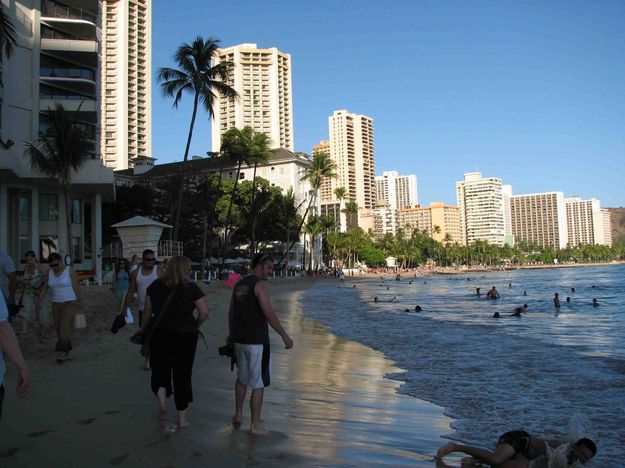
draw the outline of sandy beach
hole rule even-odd
[[[300,300],[309,283],[301,280],[272,280],[271,291],[274,306],[295,343],[293,350],[285,350],[276,334],[272,333],[273,382],[265,394],[263,421],[270,434],[266,438],[252,439],[248,434],[249,408],[246,403],[243,427],[236,431],[230,424],[234,406],[233,388],[235,375],[231,373],[228,359],[218,356],[217,350],[227,333],[227,306],[231,291],[221,285],[203,285],[210,316],[202,329],[208,346],[199,345],[194,368],[194,400],[189,409],[190,428],[177,432],[168,431],[175,418],[173,399],[169,401],[169,422],[158,423],[155,400],[149,388],[149,372],[143,371],[138,347],[128,342],[135,326],[129,326],[113,336],[109,330],[114,314],[114,296],[106,286],[82,287],[88,329],[74,332],[74,360],[58,366],[53,359],[54,333],[49,329],[47,338],[40,343],[32,332],[19,338],[31,371],[32,391],[28,398],[18,401],[14,395],[15,375],[11,365],[7,377],[3,419],[0,424],[0,466],[32,467],[39,466],[136,466],[159,467],[226,466],[435,466],[432,456],[445,441],[441,436],[452,433],[449,420],[438,406],[396,392],[400,382],[383,378],[385,374],[399,371],[380,352],[330,334],[324,327],[304,316]]]

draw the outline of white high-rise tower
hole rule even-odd
[[[101,87],[101,154],[104,165],[116,169],[126,169],[131,166],[134,158],[152,156],[151,135],[151,0],[102,0]]]
[[[483,240],[495,245],[503,246],[505,241],[504,207],[501,178],[483,178],[480,172],[464,173],[464,180],[456,182],[457,202],[460,211],[461,227],[466,244],[470,244],[478,240]]]
[[[294,151],[291,69],[291,58],[289,54],[280,51],[276,48],[259,49],[256,44],[242,44],[219,50],[217,63],[226,62],[230,64],[227,83],[238,92],[238,98],[224,98],[218,95],[214,107],[215,114],[212,129],[212,151],[219,151],[221,144],[221,135],[231,128],[242,128],[248,126],[260,133],[265,133],[271,140],[271,148],[282,148]]]

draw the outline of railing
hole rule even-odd
[[[71,7],[61,3],[51,0],[44,0],[42,12],[43,12],[43,16],[59,18],[80,19],[95,23],[95,16],[93,13],[86,11],[81,8]]]
[[[164,240],[159,243],[158,252],[158,258],[170,258],[176,256],[183,255],[183,250],[184,244],[182,241]]]
[[[95,35],[92,37],[80,36],[64,32],[42,25],[41,30],[41,39],[57,39],[70,40],[91,41],[96,41]]]
[[[95,75],[94,71],[89,69],[83,68],[69,68],[47,67],[40,67],[40,77],[48,77],[52,78],[56,77],[61,78],[77,78],[90,80],[95,82]]]
[[[95,101],[95,96],[87,96],[69,92],[53,88],[47,86],[41,85],[40,88],[40,99],[65,100],[74,100]]]

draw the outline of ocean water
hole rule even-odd
[[[466,443],[492,447],[498,436],[505,431],[520,428],[546,436],[591,437],[597,442],[599,452],[590,466],[599,467],[625,466],[625,265],[476,273],[434,276],[375,279],[356,279],[343,283],[332,280],[319,282],[302,297],[302,304],[306,315],[328,326],[331,332],[379,350],[392,359],[404,372],[388,376],[404,382],[398,391],[442,406],[446,414],[454,419],[447,437]],[[485,294],[494,284],[502,297],[494,301],[485,300]],[[514,308],[526,303],[530,306],[521,318],[511,317]],[[555,291],[561,296],[561,308],[556,310],[552,301]],[[481,287],[482,297],[476,297],[475,287]],[[417,303],[424,309],[417,313],[412,310]],[[499,312],[503,318],[492,319],[493,312]],[[599,301],[598,308],[591,305],[593,297]]]

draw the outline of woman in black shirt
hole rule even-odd
[[[143,323],[147,323],[150,316],[157,317],[161,314],[165,314],[157,323],[151,338],[150,345],[151,388],[157,398],[159,409],[159,419],[164,422],[167,418],[166,411],[166,400],[173,392],[178,416],[178,430],[187,427],[186,412],[189,403],[193,401],[191,381],[193,364],[198,337],[198,328],[208,315],[203,293],[197,285],[189,280],[191,269],[191,262],[187,257],[177,256],[169,262],[164,276],[156,280],[148,287],[143,315]],[[163,309],[171,293],[173,295],[165,310]],[[196,308],[198,312],[197,318],[193,315]]]

